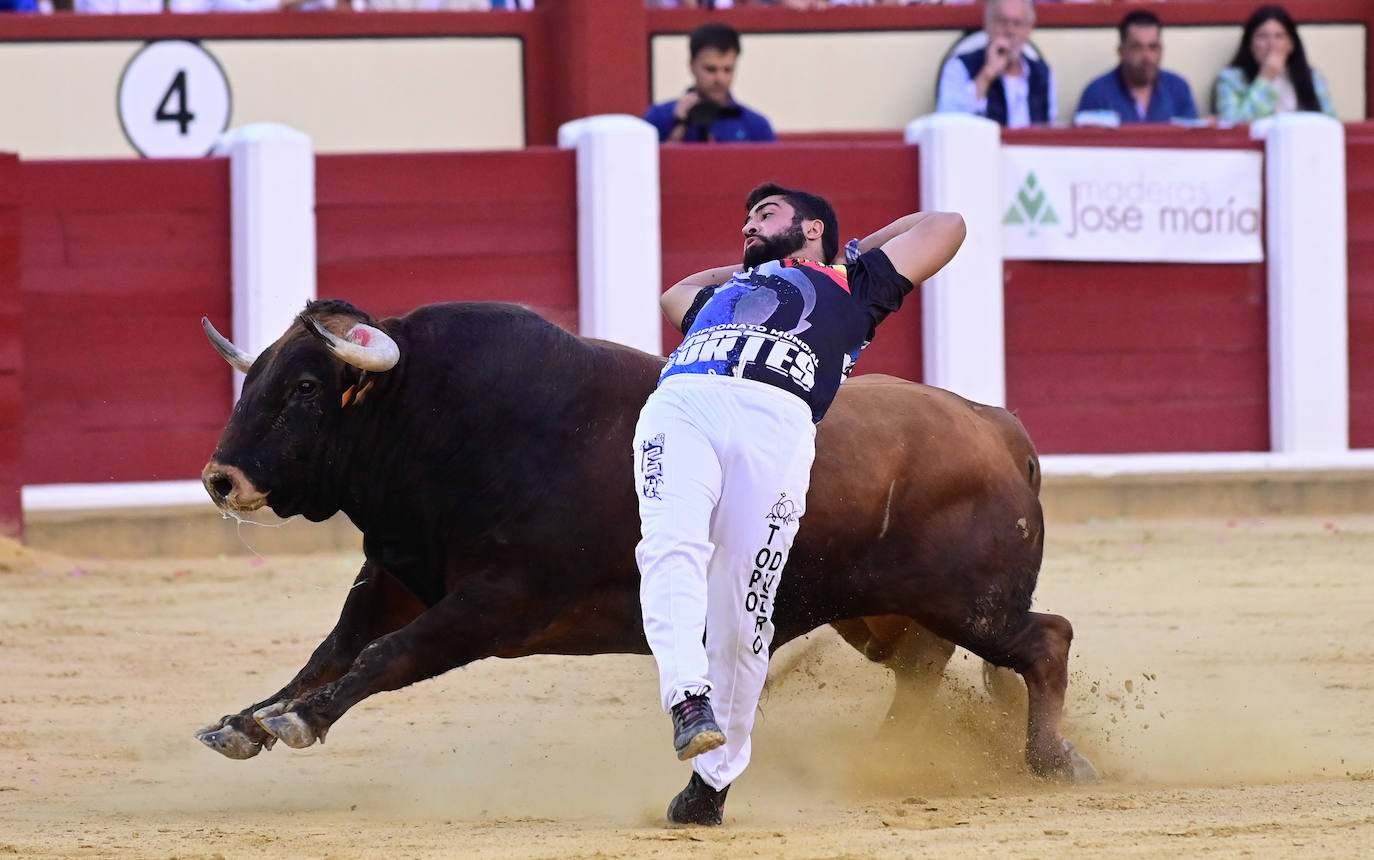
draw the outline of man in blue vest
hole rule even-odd
[[[1090,83],[1082,94],[1077,108],[1078,112],[1111,111],[1117,114],[1121,123],[1166,122],[1175,119],[1197,120],[1198,114],[1189,84],[1179,75],[1161,69],[1162,47],[1160,18],[1148,10],[1133,10],[1124,17],[1119,26],[1118,66]]]
[[[1034,22],[1033,0],[989,0],[985,15],[985,45],[953,56],[942,68],[938,91],[937,111],[963,112],[984,116],[1010,128],[1054,123],[1057,113],[1055,82],[1051,68],[1027,45]]]
[[[661,142],[770,142],[777,139],[766,117],[736,102],[730,92],[740,49],[739,33],[728,25],[712,21],[699,27],[689,36],[690,70],[695,83],[681,97],[652,106],[643,118],[657,128]]]

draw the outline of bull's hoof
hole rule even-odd
[[[1064,748],[1069,757],[1072,769],[1072,775],[1071,779],[1074,784],[1081,784],[1098,782],[1102,778],[1100,773],[1094,765],[1085,757],[1079,753],[1071,742],[1065,739]]]
[[[242,760],[256,756],[262,749],[262,745],[234,727],[226,725],[213,724],[198,730],[195,734],[196,739],[212,749],[231,759]]]
[[[290,747],[297,749],[307,748],[323,738],[318,738],[309,725],[295,712],[285,712],[283,704],[277,703],[254,712],[254,718],[264,730]]]

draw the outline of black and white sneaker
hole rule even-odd
[[[683,701],[673,706],[671,710],[674,732],[674,744],[679,760],[687,760],[699,754],[723,745],[727,739],[715,721],[708,697],[704,695],[688,695]]]
[[[691,825],[718,826],[722,824],[724,805],[729,786],[717,791],[711,787],[694,771],[688,784],[671,802],[667,811],[667,820],[672,825]]]

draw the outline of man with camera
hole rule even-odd
[[[971,47],[946,61],[942,69],[938,88],[937,111],[963,112],[984,116],[1010,129],[1035,124],[1052,124],[1058,114],[1053,72],[1028,43],[1035,17],[1033,0],[990,0],[986,6],[984,32],[965,40]]]
[[[744,141],[771,142],[777,138],[768,120],[762,115],[736,102],[730,92],[740,48],[739,33],[730,26],[715,22],[702,25],[690,34],[690,70],[695,83],[679,98],[652,106],[643,118],[656,127],[662,142],[739,142]]]

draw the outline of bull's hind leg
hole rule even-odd
[[[1013,668],[1022,675],[1027,688],[1028,708],[1026,759],[1032,770],[1042,777],[1062,780],[1086,781],[1098,778],[1095,769],[1062,737],[1062,719],[1068,680],[1068,658],[1073,632],[1070,622],[1061,616],[1034,612],[1027,614],[1025,624],[1009,643],[988,656],[995,663]]]
[[[258,720],[279,713],[287,702],[343,675],[363,648],[378,637],[404,626],[424,611],[425,607],[408,589],[388,573],[369,563],[365,563],[348,594],[336,626],[315,650],[306,664],[288,684],[276,693],[236,714],[224,716],[194,733],[198,740],[229,758],[247,759],[272,746],[278,738],[264,729]]]
[[[886,729],[911,725],[926,712],[943,676],[943,670],[955,651],[955,644],[930,632],[905,616],[886,615],[846,620],[832,625],[848,643],[870,660],[881,664],[892,670],[895,682],[894,697],[884,721]]]

